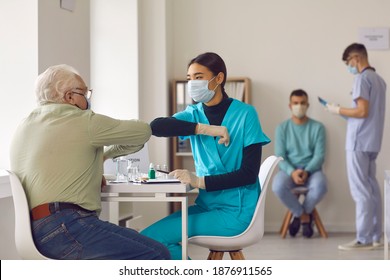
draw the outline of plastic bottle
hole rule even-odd
[[[156,171],[155,171],[153,163],[150,163],[148,174],[149,179],[155,179],[156,177]]]
[[[161,168],[159,164],[158,163],[155,167],[155,175],[157,179],[161,177],[161,173],[158,171],[162,169]]]
[[[168,172],[169,170],[167,165],[165,163],[162,167],[162,171]],[[167,173],[163,173],[163,177],[164,179],[168,179],[168,174]]]

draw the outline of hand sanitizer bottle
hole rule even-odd
[[[148,175],[149,179],[155,179],[156,177],[155,172],[156,174],[153,163],[150,163]]]

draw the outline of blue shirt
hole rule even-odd
[[[386,84],[382,78],[372,69],[367,69],[355,76],[352,92],[352,106],[354,109],[357,105],[357,98],[363,98],[369,102],[369,113],[367,118],[348,118],[346,141],[346,150],[373,152],[379,152],[381,147],[384,126],[386,95]]]
[[[197,176],[217,175],[235,171],[240,168],[243,154],[243,149],[250,145],[258,143],[266,144],[270,142],[269,138],[263,133],[258,117],[257,113],[253,106],[241,102],[237,100],[233,100],[226,113],[221,125],[227,128],[230,135],[230,143],[227,147],[218,143],[218,138],[212,137],[205,135],[194,135],[181,138],[189,138],[191,143]],[[204,190],[200,189],[196,203],[201,207],[208,210],[217,209],[222,209],[228,211],[241,220],[248,223],[251,220],[260,192],[258,179],[254,184],[218,191],[208,192]],[[175,114],[173,117],[182,120],[199,123],[209,124],[201,103],[188,106],[186,110]]]
[[[299,167],[311,173],[320,170],[324,161],[325,153],[325,129],[322,123],[309,118],[307,122],[300,125],[296,124],[290,119],[283,122],[276,128],[275,137],[275,154],[284,158],[279,164],[280,169],[287,173],[290,176],[293,171]]]

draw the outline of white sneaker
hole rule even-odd
[[[375,241],[373,242],[373,246],[375,249],[379,249],[384,247],[384,244],[379,241]]]
[[[338,248],[340,250],[370,250],[374,249],[374,247],[372,243],[367,244],[363,244],[356,240],[352,240],[354,241],[345,244],[339,245]]]

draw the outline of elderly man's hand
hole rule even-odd
[[[107,182],[106,184],[106,180],[104,176],[102,176],[101,187],[101,191],[105,190],[104,189],[105,186],[106,188]]]

